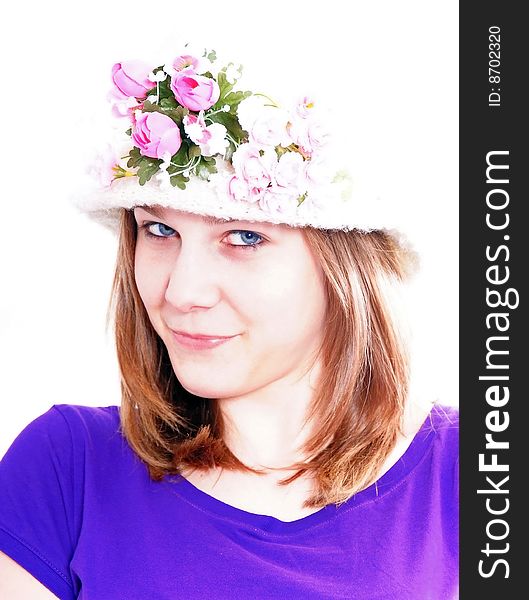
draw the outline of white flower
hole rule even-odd
[[[162,162],[159,167],[161,171],[167,171],[167,170],[171,163],[171,158],[170,151],[169,153],[168,151],[163,154],[162,158]]]
[[[250,141],[256,145],[261,147],[265,147],[269,146],[274,147],[279,145],[287,147],[293,142],[287,130],[287,125],[289,121],[289,116],[287,112],[282,109],[273,107],[263,107],[248,130]]]
[[[199,144],[203,156],[212,156],[216,154],[224,155],[229,143],[226,137],[227,131],[224,125],[217,123],[213,123],[206,128],[206,130],[211,136],[204,142]]]
[[[203,156],[212,156],[216,154],[224,155],[229,143],[226,137],[227,131],[224,125],[216,123],[206,126],[202,110],[198,115],[187,114],[183,119],[184,130],[189,138],[200,147]]]
[[[301,193],[305,191],[306,187],[306,180],[304,176],[304,161],[302,156],[296,152],[287,152],[279,158],[277,167],[275,173],[276,182],[280,186],[291,189],[295,193]]]
[[[176,71],[169,61],[163,65],[163,71],[168,75],[171,77],[176,73]]]
[[[129,109],[138,105],[138,101],[133,97],[124,97],[115,93],[112,90],[107,97],[111,105],[111,109],[114,116],[119,118],[124,117],[129,118]]]
[[[294,216],[297,209],[297,195],[291,189],[283,188],[273,185],[266,189],[259,201],[260,208],[267,213],[279,217]]]
[[[155,82],[161,82],[165,80],[167,76],[167,72],[164,72],[164,70],[161,70],[156,73],[152,72],[149,73],[148,78],[150,81]]]
[[[289,133],[295,143],[299,145],[306,154],[311,155],[325,146],[328,142],[330,137],[330,133],[320,120],[313,117],[301,118],[297,115],[292,117],[289,127]]]
[[[273,149],[268,149],[261,153],[259,148],[249,143],[244,143],[239,146],[232,156],[232,163],[238,178],[244,180],[248,185],[250,189],[254,189],[263,190],[274,182],[274,172],[277,166],[277,155]]]
[[[187,114],[183,119],[184,130],[188,137],[197,145],[205,141],[206,135],[206,126],[202,110],[199,115]]]
[[[242,128],[247,131],[250,131],[255,121],[261,114],[267,102],[262,96],[255,95],[251,95],[240,102],[237,109],[237,114],[239,122]]]

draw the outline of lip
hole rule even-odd
[[[238,336],[204,336],[202,335],[192,336],[179,331],[171,330],[173,337],[178,343],[180,345],[186,348],[196,350],[210,349],[221,345]]]

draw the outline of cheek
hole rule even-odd
[[[150,260],[140,252],[136,252],[135,265],[134,269],[136,285],[141,298],[147,310],[160,306],[164,298],[167,278],[162,265],[159,261],[154,261]]]
[[[247,298],[248,314],[253,315],[254,324],[259,326],[262,333],[280,345],[288,344],[301,339],[312,339],[319,331],[325,316],[326,301],[323,288],[323,283],[318,273],[304,269],[302,264],[299,268],[293,268],[290,264],[288,268],[277,268],[268,272],[264,277],[261,271],[254,287],[255,293]]]

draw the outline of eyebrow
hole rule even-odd
[[[218,218],[210,216],[204,215],[199,215],[206,224],[210,226],[229,223],[239,221],[236,219],[230,219]],[[147,207],[143,206],[139,206],[136,208],[140,208],[153,215],[163,220],[164,218],[164,211],[163,207],[159,207],[151,206]]]

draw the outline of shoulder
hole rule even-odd
[[[428,468],[432,475],[440,480],[442,487],[449,489],[458,495],[459,485],[459,411],[457,407],[434,404],[420,431],[417,435],[424,440],[425,446],[430,448],[428,463]]]
[[[457,407],[434,404],[424,424],[422,429],[426,435],[433,435],[435,444],[452,449],[457,452],[459,448],[459,410]]]
[[[54,404],[41,418],[43,425],[52,427],[55,425],[60,426],[65,424],[70,430],[74,430],[78,433],[82,433],[88,436],[99,435],[113,435],[118,432],[120,425],[120,421],[119,406],[113,405],[98,407],[69,404]]]
[[[86,436],[113,434],[118,430],[120,421],[118,406],[95,407],[71,404],[54,404],[46,412],[37,417],[26,426],[19,436],[37,436],[42,435],[66,438],[71,434]]]
[[[448,461],[458,461],[459,455],[459,409],[453,406],[436,403],[413,405],[410,410],[408,418],[408,438],[410,445],[409,451],[417,456],[437,456],[441,455]]]
[[[74,461],[84,454],[86,447],[104,448],[112,439],[121,441],[119,406],[93,407],[69,404],[56,404],[30,422],[18,435],[7,451],[1,462],[5,473],[10,465],[14,468],[21,464],[32,465],[37,469],[45,463],[51,464],[55,461],[60,467]]]

